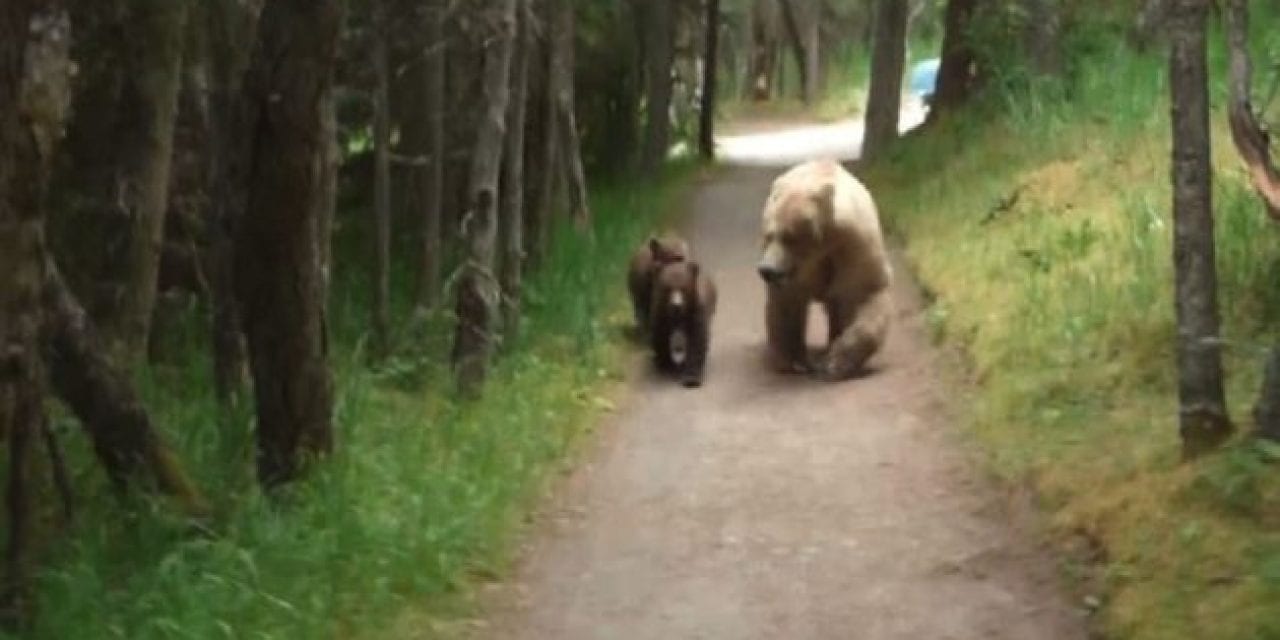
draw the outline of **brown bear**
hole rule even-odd
[[[689,246],[684,240],[674,235],[667,234],[662,236],[652,236],[633,254],[628,271],[628,285],[633,305],[636,325],[641,335],[646,334],[649,329],[651,298],[653,294],[655,275],[664,265],[684,261],[689,257]]]
[[[757,269],[767,286],[766,319],[767,339],[771,361],[777,369],[792,372],[816,371],[835,380],[855,376],[885,340],[892,314],[889,290],[892,274],[874,201],[865,187],[834,160],[817,160],[795,166],[775,180],[763,210],[763,251]],[[809,360],[805,339],[808,311],[813,300],[823,304],[828,318],[828,345],[823,359],[815,363]]]
[[[702,384],[710,338],[710,324],[716,308],[717,294],[715,284],[696,262],[684,261],[665,265],[658,271],[654,283],[651,315],[651,343],[657,367],[663,372],[678,374],[685,387],[696,387]]]

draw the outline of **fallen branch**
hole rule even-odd
[[[43,297],[45,320],[41,339],[52,385],[56,393],[78,417],[91,441],[96,454],[114,485],[122,492],[139,483],[174,498],[188,514],[198,516],[207,512],[205,501],[173,453],[157,432],[129,377],[108,359],[84,310],[68,289],[55,265],[48,259]]]

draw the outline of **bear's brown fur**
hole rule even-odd
[[[717,291],[713,280],[693,260],[666,264],[657,273],[653,288],[651,328],[651,344],[658,369],[665,372],[678,374],[686,387],[696,387],[702,384],[710,338],[710,326],[717,302]],[[683,335],[685,345],[683,358],[678,362],[674,356],[675,345],[673,341],[678,332]]]
[[[651,301],[656,273],[665,265],[685,261],[689,255],[689,247],[687,242],[677,236],[667,234],[662,236],[652,236],[636,250],[631,259],[628,274],[628,286],[632,301],[636,325],[641,335],[648,333],[651,316]]]

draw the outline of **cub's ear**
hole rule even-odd
[[[651,253],[656,257],[663,253],[663,249],[660,241],[656,235],[650,235],[648,242],[648,246]]]

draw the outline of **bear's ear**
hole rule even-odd
[[[813,194],[812,198],[818,209],[818,218],[820,223],[819,227],[824,227],[833,222],[834,216],[834,205],[835,185],[829,182],[824,184]]]
[[[663,252],[663,248],[660,241],[656,235],[650,235],[648,242],[648,246],[651,253],[654,257],[660,256]]]

